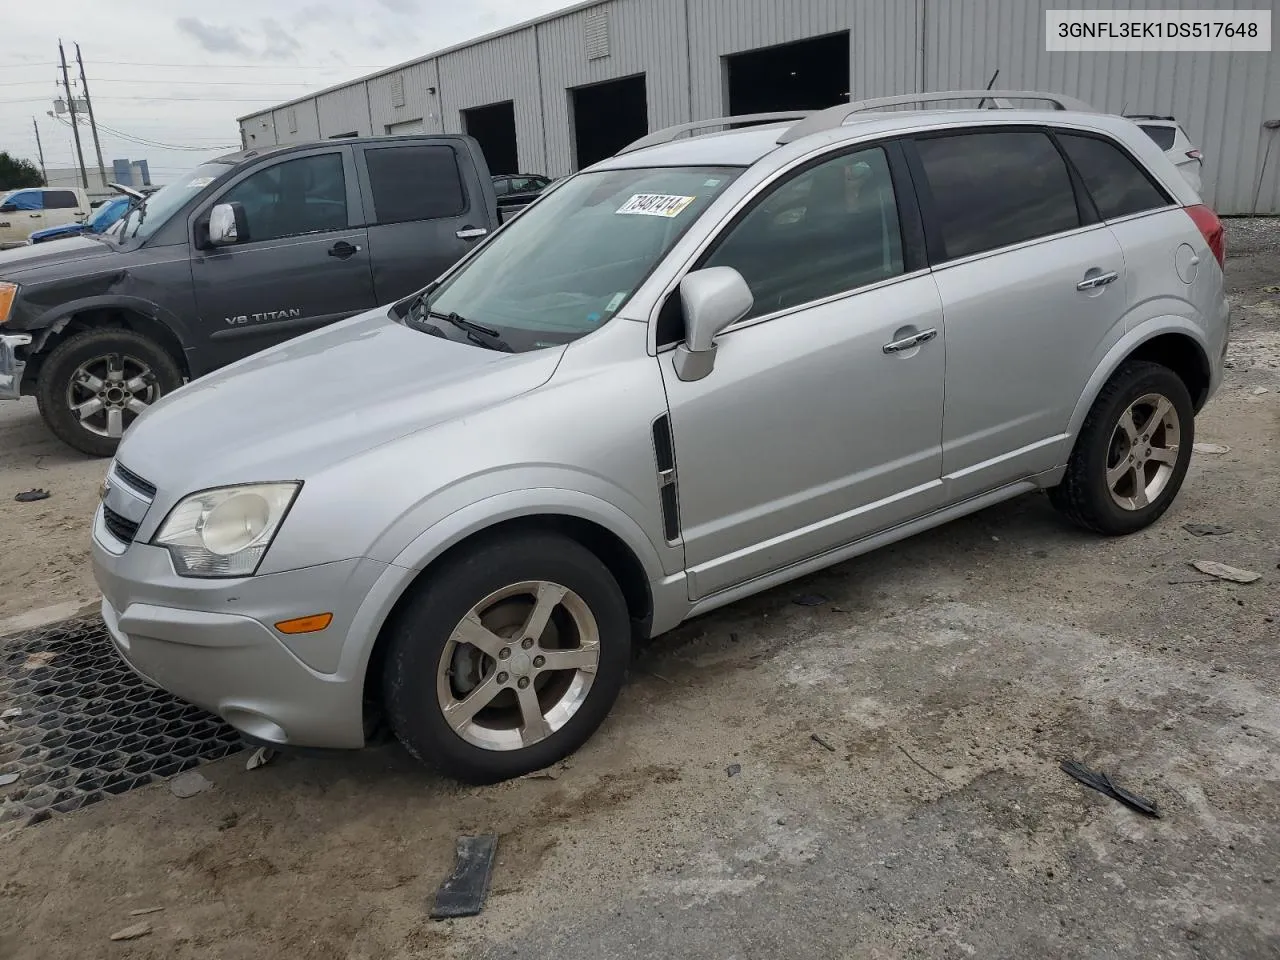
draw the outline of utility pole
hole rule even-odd
[[[78,42],[76,45],[76,57],[79,67],[82,89],[85,95],[86,106],[94,144],[101,185],[104,190],[107,184],[105,170],[95,121],[82,58]]]
[[[64,89],[66,93],[68,107],[70,114],[72,127],[83,187],[87,191],[89,187],[89,183],[83,157],[75,106],[75,99],[69,86],[68,69],[65,53],[61,40],[59,38],[59,47]]]
[[[42,177],[43,177],[46,187],[48,184],[48,180],[43,153],[42,145],[37,122],[33,115],[32,119],[37,145]]]

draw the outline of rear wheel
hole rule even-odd
[[[80,333],[59,344],[42,364],[36,394],[41,414],[54,434],[70,446],[88,455],[104,457],[113,455],[126,428],[150,405],[182,384],[181,370],[167,351],[149,338],[129,330],[110,328]]]
[[[629,659],[630,621],[623,594],[607,569],[586,547],[558,535],[528,534],[481,544],[431,574],[394,623],[383,675],[384,701],[390,725],[411,754],[455,778],[474,783],[495,782],[546,767],[574,751],[587,740],[607,715],[620,689]]]
[[[1104,387],[1087,416],[1061,484],[1048,492],[1054,505],[1072,521],[1091,530],[1108,535],[1129,534],[1150,525],[1170,507],[1181,486],[1190,462],[1194,437],[1194,409],[1186,385],[1174,372],[1159,364],[1137,361],[1124,365]]]

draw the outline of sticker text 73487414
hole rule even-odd
[[[640,194],[633,196],[616,211],[617,214],[644,215],[674,218],[697,198],[692,196],[661,195],[653,194]]]

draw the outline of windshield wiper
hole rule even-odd
[[[492,328],[467,320],[455,312],[445,313],[437,311],[427,310],[427,316],[436,319],[441,319],[462,330],[467,334],[468,340],[482,347],[509,353],[514,351],[508,343],[502,339],[498,331]]]

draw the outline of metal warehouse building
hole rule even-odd
[[[997,68],[999,88],[1047,90],[1076,96],[1106,111],[1176,116],[1205,152],[1205,195],[1223,214],[1280,213],[1280,130],[1264,129],[1264,121],[1280,118],[1280,63],[1275,49],[1268,53],[1048,53],[1045,49],[1045,10],[1061,8],[1233,9],[1232,2],[1171,0],[1143,5],[1111,0],[818,0],[609,0],[584,4],[239,119],[243,143],[252,146],[341,137],[424,132],[469,133],[480,141],[493,172],[563,175],[594,162],[649,131],[696,119],[782,109],[817,108],[852,99],[920,91],[985,87]]]

